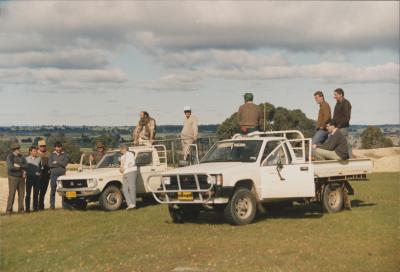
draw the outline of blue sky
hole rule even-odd
[[[256,102],[267,102],[292,109],[302,109],[311,119],[316,117],[318,108],[313,99],[315,90],[323,90],[329,103],[334,107],[333,90],[341,86],[353,106],[351,124],[399,124],[399,2],[172,2],[139,2],[119,1],[115,2],[20,1],[0,3],[0,125],[135,125],[140,110],[147,110],[161,124],[181,124],[184,105],[190,105],[202,124],[220,123],[241,106],[243,92],[254,92]]]

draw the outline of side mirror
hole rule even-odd
[[[282,169],[283,168],[283,164],[281,160],[278,160],[277,164],[276,165],[278,169]]]

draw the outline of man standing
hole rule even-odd
[[[155,119],[151,118],[148,113],[149,112],[143,111],[141,112],[140,113],[140,119],[133,133],[134,145],[151,145],[154,143],[156,132],[156,123]]]
[[[349,158],[347,147],[347,141],[345,137],[337,127],[335,120],[329,120],[326,127],[329,133],[328,139],[325,143],[321,144],[313,144],[315,158],[318,160],[345,160]]]
[[[185,106],[184,108],[184,112],[185,116],[183,122],[183,127],[181,133],[181,140],[183,156],[183,160],[185,160],[185,162],[190,151],[190,145],[197,141],[198,133],[198,119],[193,114],[192,116],[192,111],[190,106]]]
[[[322,91],[318,91],[314,93],[314,97],[316,102],[320,106],[318,116],[316,127],[316,131],[312,139],[312,143],[315,144],[320,144],[324,142],[328,136],[328,131],[327,133],[326,126],[327,122],[331,119],[331,109],[328,103],[324,100],[324,96]]]
[[[136,208],[136,190],[137,168],[135,165],[135,157],[133,153],[129,151],[127,145],[121,144],[120,147],[120,151],[122,155],[120,167],[120,171],[123,175],[123,180],[122,189],[127,205],[127,210]]]
[[[46,144],[45,140],[39,140],[38,145],[39,145],[39,149],[37,153],[38,155],[41,159],[41,163],[42,167],[41,172],[39,183],[39,198],[38,209],[40,210],[44,210],[44,200],[47,190],[49,183],[50,178],[49,157],[49,153],[47,150]]]
[[[33,187],[33,210],[38,212],[38,202],[39,186],[40,178],[42,167],[41,162],[41,158],[37,156],[37,147],[32,145],[29,149],[29,156],[26,157],[27,166],[26,169],[26,187],[25,206],[26,212],[30,212],[31,193]]]
[[[348,151],[350,158],[352,154],[351,145],[348,138],[348,129],[351,116],[351,111],[352,107],[349,101],[344,98],[344,91],[340,88],[339,88],[334,91],[334,97],[337,102],[335,106],[333,118],[336,122],[337,123],[337,127],[346,138],[348,142]]]
[[[252,93],[246,93],[244,96],[245,103],[239,109],[237,119],[240,129],[243,134],[247,134],[258,130],[263,127],[264,118],[263,113],[259,106],[255,105],[253,102],[254,97]]]
[[[9,184],[9,192],[6,211],[7,214],[11,214],[12,212],[14,201],[16,191],[18,191],[18,212],[24,212],[24,206],[23,201],[24,203],[25,187],[25,174],[26,160],[22,155],[20,149],[20,145],[17,143],[12,143],[11,146],[12,151],[7,157],[8,182]]]
[[[101,142],[97,142],[96,145],[96,151],[92,152],[90,155],[90,160],[93,166],[98,164],[105,154],[105,145]]]
[[[66,171],[66,167],[69,161],[68,155],[63,151],[63,147],[61,143],[62,142],[56,142],[54,146],[55,149],[53,153],[51,153],[49,158],[50,176],[50,184],[51,188],[50,197],[50,207],[51,209],[55,209],[55,198],[57,186],[57,180],[59,176],[65,175]],[[64,206],[64,200],[63,202],[63,208]]]

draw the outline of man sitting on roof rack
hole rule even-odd
[[[259,106],[253,103],[253,99],[254,97],[252,93],[246,93],[244,96],[245,103],[239,109],[237,117],[237,120],[242,134],[247,134],[256,131],[260,130],[261,127],[263,127],[264,119],[263,113]]]

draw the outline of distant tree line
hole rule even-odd
[[[384,136],[380,128],[374,126],[370,126],[363,131],[360,136],[361,138],[362,146],[360,146],[364,149],[380,148],[385,147],[392,147],[393,143],[391,139],[389,138],[384,137]]]

